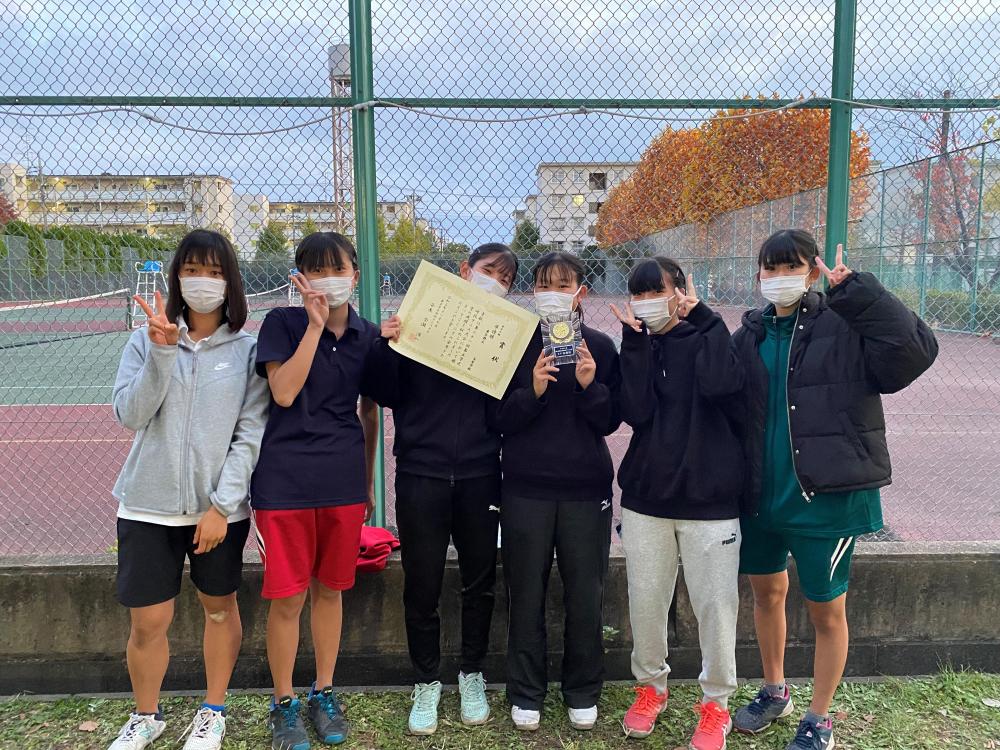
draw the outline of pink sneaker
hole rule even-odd
[[[726,746],[726,738],[732,728],[732,722],[729,712],[714,702],[706,702],[696,706],[695,711],[700,714],[700,719],[689,746],[690,750],[724,750]]]
[[[653,686],[635,686],[636,699],[626,713],[622,722],[622,727],[627,737],[642,738],[648,737],[654,730],[657,717],[666,709],[669,693],[659,694]]]

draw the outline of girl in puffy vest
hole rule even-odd
[[[845,604],[855,538],[883,528],[879,489],[892,481],[880,394],[901,391],[931,366],[938,352],[937,341],[929,328],[870,273],[852,271],[845,265],[841,246],[833,269],[823,263],[813,236],[793,228],[775,233],[761,245],[757,276],[767,305],[747,312],[733,338],[746,375],[747,509],[742,518],[741,572],[749,575],[755,597],[755,622],[766,682],[753,702],[736,712],[735,725],[740,732],[757,733],[794,711],[784,679],[785,601],[788,588],[787,561],[791,553],[816,634],[813,699],[789,748],[827,750],[834,745],[829,709],[847,660],[848,632]],[[822,275],[830,284],[826,294],[811,289]]]

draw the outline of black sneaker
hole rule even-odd
[[[787,685],[783,696],[776,697],[771,695],[765,688],[761,688],[754,700],[746,706],[739,709],[734,716],[734,728],[739,732],[749,734],[756,734],[765,730],[778,719],[789,716],[794,710]]]
[[[304,724],[301,720],[300,711],[300,701],[292,696],[285,696],[277,704],[273,704],[269,716],[268,724],[272,734],[271,750],[310,750],[311,745]]]
[[[804,719],[799,724],[794,740],[787,746],[786,750],[832,750],[835,746],[832,731],[832,723],[830,719],[817,725]]]
[[[332,687],[328,686],[319,692],[314,692],[310,695],[308,703],[308,715],[313,724],[318,737],[323,743],[336,745],[344,742],[347,738],[349,730],[349,725],[340,705],[338,698]]]

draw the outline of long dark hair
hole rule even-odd
[[[228,324],[230,331],[236,332],[242,329],[248,317],[248,307],[235,249],[230,241],[219,232],[205,229],[196,229],[187,233],[181,240],[171,262],[168,274],[168,295],[165,313],[171,322],[183,314],[187,320],[188,305],[183,300],[180,284],[180,271],[185,263],[218,264],[221,268],[226,285],[225,298],[222,305],[222,321]]]

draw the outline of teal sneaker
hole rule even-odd
[[[461,719],[464,724],[470,726],[482,725],[488,721],[490,716],[490,710],[485,691],[485,680],[481,671],[467,675],[459,673],[459,690],[461,698]]]
[[[440,680],[430,683],[417,683],[411,695],[414,704],[409,715],[408,728],[410,734],[422,736],[431,735],[435,733],[438,723],[438,709],[442,687]]]

